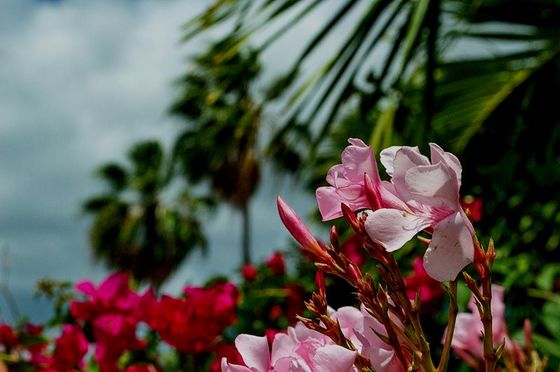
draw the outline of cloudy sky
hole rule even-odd
[[[203,9],[208,2],[199,0],[163,1],[57,1],[1,0],[0,7],[0,208],[1,278],[15,295],[20,312],[29,316],[34,321],[44,321],[49,316],[51,307],[47,302],[33,299],[35,281],[45,277],[76,281],[84,278],[101,279],[108,272],[91,259],[87,239],[89,219],[80,214],[80,202],[102,189],[92,176],[93,170],[104,161],[123,160],[127,147],[141,139],[158,138],[168,147],[177,128],[174,121],[164,114],[174,95],[173,80],[184,71],[186,57],[204,44],[204,39],[187,46],[179,44],[181,24]],[[224,207],[206,223],[210,244],[210,255],[204,259],[195,255],[168,283],[167,291],[176,291],[185,282],[201,283],[209,275],[234,272],[239,256],[239,220],[233,211]],[[310,198],[299,195],[288,180],[277,187],[278,178],[264,184],[252,206],[255,230],[253,234],[257,259],[263,259],[288,240],[275,212],[275,194],[282,193],[304,214],[311,204]],[[266,57],[271,61],[267,75],[282,66],[281,49],[275,49]],[[12,321],[5,299],[0,298],[0,318]],[[315,27],[312,20],[302,27]]]

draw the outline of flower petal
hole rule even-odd
[[[251,369],[245,366],[231,364],[228,362],[226,357],[222,357],[221,362],[221,372],[252,372]]]
[[[460,210],[458,193],[459,187],[455,175],[451,169],[441,162],[434,165],[421,166],[413,167],[406,172],[405,179],[406,186],[413,198],[423,204],[438,207],[446,207],[452,210]]]
[[[472,236],[460,212],[457,212],[438,223],[435,227],[431,242],[424,256],[424,267],[429,276],[441,282],[454,280],[462,269],[467,265],[473,261],[474,251]]]
[[[470,351],[477,355],[482,356],[482,348],[481,334],[483,330],[482,324],[479,318],[469,313],[459,313],[457,316],[451,345],[455,349],[461,349]]]
[[[403,200],[399,198],[398,194],[393,184],[387,181],[382,181],[381,186],[380,184],[379,192],[381,196],[383,207],[396,209],[403,210],[409,210],[409,208]]]
[[[440,162],[444,163],[454,171],[457,177],[458,182],[459,186],[461,183],[461,179],[462,167],[460,162],[458,158],[453,154],[445,151],[438,145],[434,143],[430,143],[431,155],[431,163],[436,164]]]
[[[85,280],[86,281],[81,281],[76,284],[75,287],[78,292],[85,294],[93,298],[94,297],[96,296],[97,291],[91,281]]]
[[[290,358],[295,352],[296,346],[297,348],[297,343],[294,336],[288,334],[280,333],[276,334],[272,343],[271,366],[276,367],[279,361],[285,358]],[[293,333],[293,328],[288,328],[288,333]]]
[[[410,147],[402,146],[395,154],[393,165],[394,169],[391,181],[395,186],[395,189],[402,199],[406,201],[410,199],[410,195],[405,180],[405,176],[408,170],[415,167],[420,166],[430,165],[428,158],[420,153],[417,147]]]
[[[391,252],[400,248],[409,240],[420,231],[431,225],[428,221],[421,217],[411,214],[407,212],[394,209],[380,209],[376,211],[367,211],[368,215],[365,225],[366,233],[375,241],[384,246],[387,251]]]
[[[356,351],[352,351],[338,345],[327,345],[322,347],[318,348],[313,358],[314,366],[316,371],[337,372],[341,372],[352,371],[355,358],[356,358]]]
[[[316,190],[316,197],[319,210],[323,221],[331,220],[342,216],[341,204],[343,203],[355,211],[361,209],[369,208],[369,203],[363,191],[363,187],[359,185],[351,185],[346,187],[337,189],[333,187],[326,186],[320,187]]]
[[[380,161],[385,168],[386,172],[389,176],[393,176],[394,170],[394,161],[397,151],[398,151],[403,147],[401,146],[391,146],[381,151],[379,155],[380,159]]]
[[[268,343],[266,336],[259,337],[247,334],[239,334],[235,340],[235,344],[244,362],[248,367],[257,371],[268,371],[270,363],[270,353]]]
[[[372,149],[359,139],[350,138],[348,141],[351,145],[346,147],[341,154],[342,165],[344,166],[344,177],[354,184],[363,184],[364,173],[367,173],[371,177],[373,181],[379,180],[379,174],[376,161]]]

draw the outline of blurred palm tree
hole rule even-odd
[[[83,205],[84,211],[95,216],[90,231],[90,239],[95,257],[103,261],[112,269],[130,271],[137,280],[148,282],[157,288],[175,271],[183,260],[196,248],[205,249],[206,242],[200,223],[197,218],[198,209],[204,205],[206,201],[202,199],[194,199],[184,191],[174,208],[163,202],[163,196],[171,180],[171,165],[158,142],[146,141],[136,145],[128,152],[129,167],[114,163],[105,164],[99,168],[98,175],[108,186],[107,192],[89,199]]]
[[[334,1],[252,0],[223,1],[217,0],[203,13],[185,25],[185,40],[213,27],[233,22],[236,28],[222,41],[220,53],[226,55],[250,44],[259,55],[264,52],[280,38],[310,17],[323,20],[312,34],[301,36],[301,45],[295,45],[284,61],[288,68],[270,89],[267,99],[280,99],[285,106],[281,124],[275,130],[267,148],[275,160],[289,169],[297,169],[297,163],[306,159],[313,159],[319,146],[335,129],[341,115],[350,108],[362,114],[363,123],[371,123],[370,113],[376,110],[380,125],[370,126],[370,138],[374,147],[405,141],[421,144],[426,138],[445,137],[455,151],[462,151],[474,135],[482,130],[489,117],[524,84],[536,77],[538,72],[558,59],[560,5],[554,0],[483,0],[474,2],[465,0],[353,0]],[[313,60],[319,56],[323,63],[317,67]]]
[[[242,212],[242,263],[251,262],[249,204],[258,187],[260,179],[260,163],[257,146],[257,141],[261,118],[261,106],[254,101],[251,92],[251,84],[257,77],[260,70],[256,54],[249,50],[230,50],[223,52],[230,41],[225,40],[211,45],[207,51],[193,59],[193,64],[188,71],[179,81],[180,91],[179,96],[172,106],[171,113],[184,119],[184,129],[177,139],[174,148],[174,156],[188,182],[194,184],[206,181],[216,196]]]

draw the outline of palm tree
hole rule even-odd
[[[98,175],[108,186],[108,190],[103,194],[88,199],[83,206],[85,212],[95,216],[90,230],[90,240],[95,257],[105,262],[110,268],[130,271],[138,281],[147,281],[158,289],[165,280],[195,248],[205,249],[206,241],[196,214],[201,201],[191,197],[185,192],[181,195],[175,208],[170,207],[163,202],[163,195],[171,179],[170,165],[157,141],[147,141],[135,145],[128,154],[129,168],[113,162],[99,167]]]
[[[179,81],[181,92],[171,109],[172,114],[183,118],[185,128],[175,141],[174,156],[188,182],[195,184],[205,181],[209,182],[210,187],[217,196],[241,211],[243,224],[242,229],[242,262],[248,264],[251,260],[249,203],[259,184],[260,178],[260,164],[257,146],[258,131],[260,127],[261,111],[260,106],[253,100],[250,90],[250,83],[258,76],[259,66],[255,54],[250,51],[236,51],[232,53],[220,53],[229,40],[212,45],[209,50],[194,59],[192,69]]]
[[[421,111],[401,132],[404,136],[391,142],[411,141],[419,143],[435,134],[452,132],[451,141],[456,152],[464,149],[473,135],[483,127],[487,118],[527,79],[558,57],[558,2],[551,0],[476,1],[454,0],[349,0],[333,2],[311,1],[302,2],[289,0],[265,1],[238,0],[233,2],[216,1],[203,13],[186,24],[186,40],[200,32],[233,20],[236,28],[222,42],[222,55],[238,50],[244,45],[252,45],[259,54],[264,52],[286,33],[310,17],[330,7],[330,13],[316,32],[301,41],[306,43],[300,54],[285,62],[289,68],[272,89],[268,99],[281,98],[286,105],[285,115],[269,143],[269,152],[275,155],[275,160],[287,162],[288,168],[295,168],[292,162],[313,157],[321,142],[329,137],[341,114],[349,104],[366,116],[370,111],[387,112],[382,121],[384,128],[372,128],[371,139],[385,138],[381,134],[391,130],[391,118],[411,108],[407,96],[411,90],[423,92],[413,108]],[[489,49],[492,45],[517,42],[516,46],[505,53],[491,52],[475,58],[476,52],[458,58],[454,45],[468,41],[478,49]],[[316,54],[322,54],[323,65],[310,72],[305,72],[305,65]],[[334,34],[343,35],[342,42],[334,46],[329,38]],[[259,43],[254,41],[256,34],[269,36]],[[496,32],[497,21],[502,27]]]

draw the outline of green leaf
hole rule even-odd
[[[538,334],[534,333],[533,336],[533,342],[536,349],[548,355],[560,358],[560,343]]]
[[[396,98],[392,98],[378,118],[370,137],[369,144],[374,151],[379,151],[384,148],[389,147],[392,143],[393,126],[396,112],[398,108],[398,103]]]
[[[412,18],[402,47],[403,52],[403,56],[399,76],[402,76],[405,70],[408,66],[409,61],[412,55],[412,52],[419,39],[420,31],[425,20],[430,0],[417,0],[414,9],[411,13]]]
[[[553,302],[546,302],[543,307],[541,318],[543,324],[550,334],[558,341],[560,341],[560,304]]]
[[[547,265],[543,268],[539,274],[536,279],[536,283],[537,287],[543,290],[551,290],[553,287],[555,278],[559,276],[560,272],[560,263],[553,263]]]

